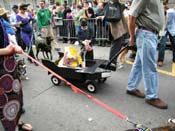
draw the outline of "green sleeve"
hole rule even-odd
[[[49,9],[47,9],[47,16],[49,19],[50,21],[52,18],[51,13]]]

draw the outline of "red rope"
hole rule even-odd
[[[103,102],[88,94],[77,87],[71,83],[69,82],[65,79],[54,72],[48,68],[38,61],[33,58],[26,53],[24,51],[22,54],[29,58],[33,61],[35,62],[40,66],[49,72],[56,77],[63,81],[69,86],[70,86],[72,90],[76,93],[80,93],[84,95],[97,104],[104,108],[118,117],[122,119],[128,120],[127,116],[126,116],[113,108]]]

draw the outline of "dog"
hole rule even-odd
[[[28,80],[29,79],[27,73],[25,60],[23,59],[21,59],[17,61],[17,72],[20,79],[23,79]]]
[[[48,37],[47,42],[46,41],[43,37],[42,39],[41,36],[38,36],[35,41],[36,49],[36,57],[39,61],[39,57],[38,56],[40,51],[41,51],[44,58],[48,58],[46,59],[52,60],[52,56],[53,58],[52,53],[51,49],[52,51],[51,43],[53,40],[53,38],[52,37]]]
[[[132,46],[128,46],[128,44],[126,48],[124,47],[122,48],[125,48],[120,54],[117,59],[118,67],[116,68],[120,69],[123,68],[123,64],[124,64],[126,60],[126,56],[128,53],[130,49],[132,52],[132,53],[136,53],[137,49],[136,45]]]

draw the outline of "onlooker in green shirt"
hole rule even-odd
[[[51,20],[51,13],[49,9],[45,7],[45,0],[41,0],[40,3],[40,8],[37,12],[37,21],[38,27],[41,32],[41,36],[45,38],[47,38],[51,36],[50,26]]]

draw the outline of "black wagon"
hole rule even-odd
[[[114,59],[122,52],[127,48],[128,48],[128,45],[127,45],[117,53],[110,61],[101,59],[87,60],[86,61],[86,66],[85,68],[79,67],[74,67],[76,68],[71,67],[63,66],[58,65],[53,62],[49,60],[43,59],[42,62],[45,66],[63,78],[72,83],[83,83],[88,91],[92,93],[95,93],[97,89],[95,82],[97,81],[101,83],[103,83],[111,76],[111,72],[116,70],[116,67],[111,66],[111,63],[113,59]],[[55,76],[53,75],[52,74],[51,79],[52,83],[55,85],[59,85],[61,82],[61,80]],[[62,58],[64,54],[62,52],[58,52],[60,59]],[[52,73],[47,73],[50,74]]]
[[[63,78],[72,83],[83,83],[88,91],[92,93],[95,93],[97,88],[95,84],[96,81],[103,83],[104,82],[108,79],[107,78],[111,76],[111,70],[105,69],[102,67],[101,66],[108,61],[104,60],[96,59],[92,61],[86,61],[86,66],[85,68],[79,67],[71,68],[73,67],[61,66],[57,65],[53,62],[49,60],[43,59],[42,62],[45,66]],[[59,85],[61,82],[61,80],[55,76],[53,75],[52,74],[51,79],[52,83],[55,85]],[[51,74],[50,72],[49,74]]]

